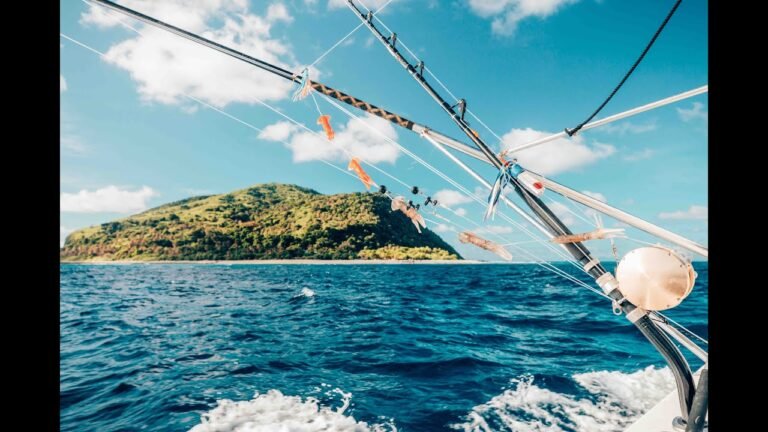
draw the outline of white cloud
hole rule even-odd
[[[434,227],[433,231],[437,232],[442,233],[453,231],[453,229],[449,226],[445,224],[441,223],[439,224],[438,224]]]
[[[521,151],[515,155],[522,166],[543,175],[552,175],[582,167],[612,155],[616,150],[614,146],[594,141],[588,145],[584,137],[579,135],[569,138],[562,138]],[[548,132],[535,130],[530,128],[524,129],[513,129],[502,137],[504,149],[519,146],[552,134]]]
[[[492,25],[492,31],[497,34],[507,36],[512,35],[515,31],[519,22],[526,18],[531,17],[545,18],[553,14],[564,6],[577,2],[579,0],[467,0],[470,8],[475,14],[485,18],[493,18]]]
[[[572,212],[567,206],[561,203],[557,202],[553,202],[549,204],[549,207],[553,212],[564,224],[569,225],[573,225],[576,221]]]
[[[629,121],[625,121],[617,124],[611,123],[605,125],[594,130],[597,131],[604,132],[610,134],[622,135],[631,134],[638,134],[653,131],[657,129],[657,125],[655,121],[642,124],[633,123]]]
[[[258,137],[262,139],[273,141],[286,141],[292,134],[298,130],[298,126],[288,121],[280,121],[270,125],[265,128],[259,133]]]
[[[372,35],[371,37],[369,37],[365,40],[364,45],[365,48],[369,48],[372,47],[375,41],[375,39]]]
[[[288,23],[292,22],[293,18],[288,11],[287,7],[282,3],[273,3],[268,7],[266,17],[267,22],[275,22],[282,21]]]
[[[700,102],[693,102],[691,109],[675,108],[679,116],[683,121],[688,122],[694,120],[700,119],[706,122],[708,121],[708,111],[704,108],[704,104]]]
[[[64,77],[60,73],[60,93],[66,91],[68,87],[66,81]]]
[[[60,225],[60,247],[63,247],[65,240],[67,235],[68,235],[75,230]]]
[[[468,211],[464,208],[459,208],[454,210],[455,214],[460,217],[466,216],[467,212]]]
[[[473,201],[472,198],[458,191],[450,189],[442,189],[434,194],[433,198],[443,205],[450,207],[457,205],[468,203]]]
[[[688,210],[684,210],[669,212],[663,212],[659,214],[659,218],[663,219],[678,220],[708,220],[708,206],[691,205]]]
[[[585,190],[581,192],[581,193],[595,199],[604,203],[607,203],[608,201],[604,194],[603,194],[599,192],[594,192],[586,190]]]
[[[141,33],[111,46],[106,52],[105,61],[127,71],[137,84],[142,100],[170,104],[177,104],[187,101],[180,96],[187,94],[218,107],[234,102],[255,103],[258,99],[271,101],[283,99],[289,95],[293,87],[291,82],[219,53],[156,28],[143,25]],[[277,21],[289,22],[291,18],[282,3],[272,3],[263,16],[249,13],[247,0],[175,0],[149,1],[125,0],[123,4],[187,30],[287,69],[298,69],[289,47],[271,34],[271,25]],[[93,5],[81,18],[82,23],[105,27],[121,25],[113,12],[105,12],[103,7]],[[216,28],[210,28],[213,23],[221,24]],[[317,78],[319,72],[313,71],[313,77]]]
[[[655,153],[654,149],[649,148],[645,148],[641,150],[624,156],[621,158],[626,161],[635,161],[648,159],[652,157]]]
[[[61,212],[94,213],[108,212],[121,213],[133,213],[142,211],[148,208],[147,200],[159,194],[148,186],[144,186],[140,189],[133,191],[125,189],[121,189],[113,185],[91,191],[84,189],[76,193],[60,193],[60,208]]]
[[[399,155],[399,149],[380,135],[369,128],[366,124],[394,142],[399,136],[390,122],[375,116],[368,114],[359,121],[353,118],[339,128],[334,125],[335,133],[335,139],[330,142],[325,139],[323,133],[316,134],[283,125],[281,122],[268,126],[259,137],[274,141],[283,141],[292,152],[294,162],[304,162],[316,160],[325,160],[348,161],[348,153],[370,163],[387,162],[394,163]]]

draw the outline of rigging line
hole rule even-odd
[[[521,252],[530,259],[532,259],[532,262],[547,270],[591,291],[602,297],[609,298],[607,295],[596,289],[590,286],[586,283],[551,263],[546,261],[527,250],[523,248],[515,247]],[[485,228],[475,221],[464,216],[458,214],[448,207],[444,207],[458,216],[466,220],[477,227],[479,232]],[[502,236],[501,234],[488,232],[490,235],[495,237],[500,240],[508,242],[510,240]],[[471,231],[466,228],[454,222],[453,224],[466,231]]]
[[[708,92],[708,85],[704,85],[654,102],[653,102],[622,112],[600,119],[584,125],[580,130],[584,131],[595,128],[635,115],[692,97]],[[566,138],[568,135],[563,131],[514,147],[508,148],[501,153],[503,157],[513,152],[517,152],[561,138]]]
[[[650,314],[657,316],[679,328],[684,331],[693,336],[702,342],[708,345],[708,341],[702,337],[698,335],[684,326],[658,311],[654,311]]]
[[[308,66],[310,68],[314,66],[352,35],[360,28],[365,24],[361,23],[348,33],[348,34],[342,38],[337,42],[330,48],[316,59],[313,63]],[[394,0],[388,0],[387,2],[373,13],[379,13]]]
[[[182,94],[184,96],[207,108],[212,110],[258,132],[263,132],[263,129],[241,119],[190,95]],[[324,159],[317,159],[321,162],[357,180],[358,180],[358,177],[348,171],[343,169]],[[287,146],[287,142],[281,140],[282,143]]]
[[[218,112],[248,127],[261,132],[261,129],[253,125],[227,113],[215,107],[189,95],[183,94],[184,96]],[[62,33],[61,36],[77,44],[78,45],[95,53],[104,58],[104,54],[92,48],[87,45],[67,36]],[[357,178],[352,174],[347,172],[331,163],[321,159],[321,161],[334,168],[354,178]],[[288,117],[286,117],[290,120],[308,130],[310,130],[305,126]],[[280,113],[267,105],[267,107],[280,114]],[[458,226],[458,225],[446,218],[449,222]],[[403,183],[407,187],[409,186]]]
[[[590,221],[585,217],[578,213],[577,209],[572,209],[571,206],[575,204],[570,200],[566,199],[566,205],[557,200],[551,197],[547,196],[546,199],[552,204],[560,206],[570,213],[578,218],[589,226],[592,227],[596,227],[594,221]]]
[[[489,189],[492,187],[488,182],[465,164],[454,155],[449,152],[441,145],[430,136],[427,131],[421,135],[437,148],[474,178],[482,185]],[[502,200],[535,227],[541,231],[547,238],[553,238],[553,235],[543,227],[534,219],[502,193]],[[557,255],[572,263],[572,264],[580,269],[580,271],[584,271],[583,267],[577,263],[573,257],[567,255],[556,246],[551,244],[546,246]],[[497,211],[498,214],[505,220],[511,223],[532,238],[537,238],[535,235],[522,225],[514,221],[504,213]],[[471,199],[478,200],[473,194],[467,194]]]
[[[312,67],[315,65],[331,52],[342,43],[356,32],[359,28],[363,26],[363,23],[361,23],[352,30],[345,36],[337,42],[325,52],[316,59],[313,63],[308,66],[308,68]]]
[[[323,114],[316,99],[314,95],[314,92],[310,91],[310,94],[318,112],[322,117]]]
[[[376,129],[348,110],[340,105],[335,101],[326,96],[325,100],[346,114],[351,118],[363,123],[363,125],[379,135],[392,144],[396,146],[407,155],[426,168],[445,180],[452,185],[483,206],[488,205],[480,200],[460,184],[432,166],[405,148],[401,145],[385,135],[380,131]],[[549,248],[562,258],[569,262],[581,271],[584,271],[583,267],[577,263],[573,258],[566,255],[553,245],[548,245]],[[534,238],[536,237],[524,227],[512,219],[503,214],[500,216],[530,236]]]
[[[106,57],[107,56],[103,53],[74,39],[68,36],[63,33],[60,33],[60,36],[96,54],[102,57]]]
[[[572,129],[565,128],[564,132],[569,136],[572,136],[582,129],[583,126],[591,121],[609,102],[628,79],[652,47],[654,43],[678,8],[682,1],[683,0],[677,0],[645,48],[637,59],[618,84],[596,110],[585,120]]]
[[[456,103],[459,99],[437,76],[428,66],[424,65],[424,70],[453,98]],[[503,143],[503,139],[492,129],[478,116],[474,114],[471,110],[467,108],[466,111],[470,116],[476,120],[495,137],[499,140],[499,143]],[[417,62],[421,62],[421,60],[407,45],[399,36],[398,42],[413,58]],[[379,18],[375,16],[376,21],[382,25],[390,34],[394,32]],[[366,5],[362,5],[369,10]]]
[[[107,15],[113,18],[120,24],[128,29],[133,31],[138,34],[143,36],[143,34],[137,29],[130,25],[126,23],[120,18],[115,15],[113,15],[113,11],[102,6],[103,9],[107,11]],[[96,5],[96,4],[91,2],[87,0],[80,0],[92,7]]]

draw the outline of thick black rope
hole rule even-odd
[[[565,128],[565,132],[570,136],[572,136],[578,132],[581,128],[592,120],[608,103],[623,85],[641,62],[652,46],[675,12],[682,1],[683,0],[677,0],[676,2],[641,54],[619,83],[605,100],[588,118],[572,129]]]

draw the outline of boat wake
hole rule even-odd
[[[676,387],[669,368],[659,368],[650,367],[628,374],[615,371],[603,371],[577,374],[572,377],[588,394],[582,398],[557,392],[535,385],[533,377],[529,375],[511,380],[511,387],[484,404],[474,407],[462,423],[451,425],[453,429],[469,432],[499,432],[503,431],[556,432],[596,431],[605,432],[622,431]]]
[[[257,393],[250,401],[219,400],[217,407],[202,415],[201,423],[193,427],[189,432],[267,432],[280,431],[303,432],[398,432],[392,420],[379,424],[369,424],[355,419],[350,415],[345,415],[345,411],[349,408],[352,395],[337,389],[332,390],[341,396],[342,405],[336,409],[321,405],[317,398],[311,397],[304,399],[300,396],[287,396],[278,390],[273,389],[264,394]]]

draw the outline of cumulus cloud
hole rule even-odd
[[[546,176],[568,171],[585,166],[612,155],[617,150],[612,145],[598,142],[593,140],[589,145],[583,136],[578,135],[570,138],[562,138],[521,151],[515,155],[522,166]],[[530,128],[523,129],[513,129],[502,137],[504,149],[511,148],[551,135],[549,132],[535,130]]]
[[[369,114],[359,120],[352,118],[346,124],[339,127],[334,126],[335,132],[335,139],[329,142],[322,133],[318,134],[307,132],[283,121],[268,126],[258,137],[265,139],[282,142],[293,152],[293,162],[306,162],[316,160],[328,160],[345,161],[349,159],[348,153],[370,163],[387,162],[394,163],[399,155],[399,149],[385,138],[395,141],[398,137],[397,133],[391,123],[378,117]]]
[[[146,101],[167,104],[179,104],[186,100],[180,96],[187,94],[218,107],[234,102],[255,103],[257,99],[274,101],[288,97],[292,88],[292,83],[222,54],[153,27],[143,26],[140,30],[141,34],[114,44],[106,52],[105,61],[127,71],[137,84],[140,97]],[[290,22],[292,18],[282,3],[272,3],[262,16],[248,12],[248,2],[243,0],[173,0],[151,1],[125,0],[123,4],[187,30],[287,69],[298,69],[292,53],[287,45],[272,34],[272,26],[279,22]],[[81,18],[81,23],[101,27],[119,26],[120,22],[113,12],[106,11],[101,6],[92,6]],[[320,73],[313,70],[313,78]]]
[[[635,161],[648,159],[652,157],[655,153],[654,149],[649,148],[645,148],[641,150],[624,156],[623,155],[623,160],[632,162]]]
[[[262,139],[273,141],[285,141],[295,132],[300,128],[296,125],[288,121],[282,121],[270,125],[265,128],[259,133],[258,137]]]
[[[594,130],[610,134],[622,135],[631,134],[638,134],[653,131],[657,129],[657,125],[655,121],[641,124],[634,123],[629,121],[618,123],[610,123],[596,129]]]
[[[60,208],[61,212],[92,213],[110,212],[117,213],[133,213],[142,211],[148,208],[148,200],[153,197],[159,194],[148,186],[144,186],[140,189],[132,191],[111,185],[92,191],[84,189],[76,193],[60,193]]]
[[[67,90],[67,83],[64,77],[60,73],[60,92],[63,92]]]
[[[699,119],[708,122],[708,112],[703,103],[699,102],[693,102],[692,107],[688,109],[682,108],[675,108],[681,120],[688,122]]]
[[[579,0],[468,0],[468,6],[474,13],[484,18],[492,18],[492,31],[496,34],[506,36],[513,35],[519,22],[529,17],[545,18],[555,13],[563,7],[570,4],[576,3]]]
[[[473,201],[472,198],[458,191],[450,189],[442,189],[434,194],[433,198],[443,205],[450,207],[457,205],[468,203]]]
[[[670,212],[663,212],[659,214],[659,218],[663,219],[676,220],[708,220],[708,206],[692,205],[686,210],[682,210]]]
[[[440,233],[443,233],[453,231],[453,228],[452,228],[446,224],[440,223],[434,227],[433,231]]]
[[[466,216],[467,212],[468,211],[464,208],[458,208],[454,210],[455,214],[460,217]]]
[[[266,17],[267,22],[275,22],[282,21],[288,23],[292,22],[293,18],[288,11],[287,7],[282,3],[273,3],[268,7]]]

